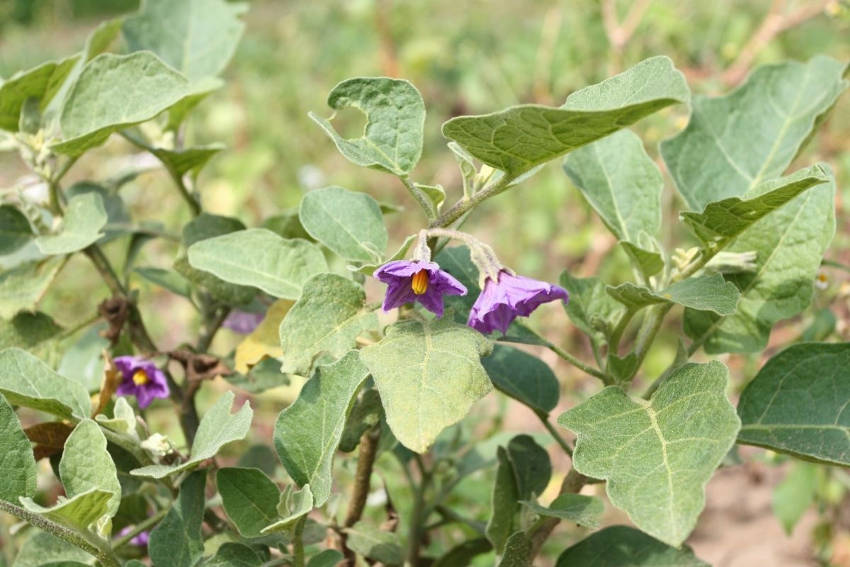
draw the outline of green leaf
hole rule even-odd
[[[190,173],[195,177],[210,159],[226,147],[222,144],[211,144],[209,145],[191,147],[179,150],[151,147],[149,151],[161,161],[169,171],[174,172],[172,173],[181,179],[186,173]]]
[[[261,228],[265,228],[273,232],[286,239],[298,238],[311,241],[313,240],[301,223],[299,216],[299,211],[296,209],[291,209],[267,218],[262,223]]]
[[[179,2],[168,0],[144,0],[138,13],[126,19],[123,26],[123,33],[130,51],[150,50],[157,54],[163,61],[179,71],[192,82],[219,75],[227,65],[234,53],[244,30],[244,24],[238,17],[247,10],[247,4],[220,0],[186,0]]]
[[[627,241],[620,241],[619,243],[631,260],[641,271],[646,278],[648,278],[662,271],[665,265],[665,263],[661,253],[655,250],[646,249]],[[652,248],[661,249],[657,244]],[[642,238],[639,240],[646,240]]]
[[[741,396],[738,409],[742,424],[738,439],[740,443],[758,445],[811,460],[850,466],[850,413],[847,402],[850,398],[850,343],[804,343],[791,346],[769,360],[747,386]]]
[[[525,532],[519,531],[510,535],[506,543],[503,554],[498,564],[498,567],[530,567],[533,559],[532,542]]]
[[[203,554],[202,523],[205,501],[206,470],[192,472],[181,484],[178,499],[163,520],[151,531],[148,552],[155,567],[194,567]]]
[[[756,252],[756,271],[727,275],[726,279],[734,283],[741,291],[737,312],[722,319],[710,313],[686,310],[684,327],[686,334],[697,342],[702,342],[707,353],[760,351],[766,346],[772,326],[778,321],[796,315],[808,306],[811,300],[814,280],[824,253],[835,231],[834,201],[834,180],[812,188],[791,200],[788,204],[759,220],[734,238],[734,242],[725,248],[727,252]],[[785,179],[775,179],[761,184],[744,197],[752,198],[787,184]]]
[[[146,280],[183,297],[190,297],[191,287],[188,281],[181,275],[175,271],[153,267],[137,267],[132,270]]]
[[[661,144],[661,153],[680,193],[692,210],[702,210],[708,203],[731,197],[741,197],[766,180],[778,176],[786,169],[849,83],[842,78],[846,65],[829,57],[817,56],[806,63],[792,62],[761,66],[753,72],[743,85],[728,95],[714,98],[699,96],[693,98],[691,120],[683,132]]]
[[[52,507],[43,507],[37,504],[31,498],[25,497],[20,498],[22,506],[28,511],[60,524],[77,530],[84,531],[97,522],[108,513],[109,503],[114,494],[104,490],[93,488],[87,491],[82,492],[68,499],[63,499]]]
[[[639,309],[645,306],[660,303],[676,303],[692,309],[703,311],[710,311],[722,315],[728,315],[735,312],[740,295],[736,286],[718,274],[705,274],[698,276],[694,276],[672,284],[665,289],[658,291],[654,291],[646,287],[627,282],[616,287],[608,287],[607,290],[610,295],[628,307],[634,309]]]
[[[374,312],[364,310],[365,293],[362,287],[351,280],[335,274],[326,273],[316,275],[304,283],[304,292],[286,315],[280,327],[280,336],[283,353],[282,372],[309,376],[314,360],[323,352],[337,359],[354,347],[356,338],[364,330],[377,327],[377,318]]]
[[[151,52],[138,52],[126,55],[101,54],[87,63],[70,93],[59,120],[64,140],[52,146],[53,151],[74,156],[103,143],[112,133],[132,125],[150,120],[179,101],[188,94],[188,82],[182,75],[168,66]]]
[[[466,415],[473,403],[491,391],[492,386],[480,362],[480,357],[491,353],[491,344],[478,332],[445,319],[430,322],[404,321],[390,326],[381,342],[362,349],[361,357],[373,376],[386,412],[387,422],[396,438],[407,448],[422,453],[429,447],[443,429],[457,422]]]
[[[832,177],[826,164],[818,164],[811,167],[799,170],[792,174],[779,180],[768,181],[765,185],[768,189],[757,189],[752,192],[755,196],[747,200],[736,197],[732,197],[718,201],[708,203],[702,213],[690,212],[683,212],[681,216],[684,221],[704,243],[711,245],[713,251],[722,250],[736,237],[762,218],[785,205],[800,194],[810,188],[830,181]]]
[[[127,435],[138,441],[139,438],[137,430],[138,422],[134,411],[125,397],[121,396],[114,402],[113,413],[113,417],[109,418],[103,414],[99,414],[95,416],[95,421],[107,429]]]
[[[623,304],[616,300],[606,291],[607,285],[598,277],[582,278],[576,278],[565,271],[560,276],[559,283],[570,293],[570,299],[565,308],[570,320],[585,333],[592,337],[608,337],[615,327],[625,311]]]
[[[40,236],[34,240],[41,252],[47,255],[69,254],[83,249],[95,242],[104,234],[101,230],[107,223],[107,214],[104,207],[102,198],[96,193],[86,193],[72,197],[69,201],[63,217],[62,229],[56,234]]]
[[[14,567],[43,567],[47,565],[69,565],[74,566],[80,563],[92,566],[95,562],[95,558],[77,547],[47,532],[33,529],[32,534],[24,543],[15,558]]]
[[[32,408],[66,418],[76,417],[83,418],[87,417],[91,410],[88,393],[83,386],[56,373],[48,365],[24,350],[17,348],[8,348],[0,352],[0,391],[11,404]]]
[[[267,534],[290,531],[299,520],[311,511],[314,507],[314,501],[312,492],[308,483],[299,490],[295,490],[292,485],[288,486],[281,494],[279,502],[277,506],[277,511],[283,518],[263,529],[262,533]]]
[[[494,345],[492,354],[482,360],[482,364],[495,387],[507,395],[526,405],[536,411],[546,414],[556,406],[559,398],[559,384],[554,374],[548,365],[538,358],[523,351],[508,346]]]
[[[32,310],[42,298],[64,264],[65,258],[61,257],[56,257],[42,260],[24,263],[10,270],[0,273],[0,318],[9,319],[22,310]]]
[[[275,297],[290,299],[296,299],[300,296],[304,282],[314,275],[329,270],[319,247],[309,242],[298,239],[285,240],[267,229],[248,229],[199,241],[188,248],[188,260],[192,267],[209,272],[226,282],[256,287]]]
[[[339,562],[343,560],[344,557],[342,553],[334,549],[326,549],[311,558],[307,563],[307,567],[336,567]]]
[[[570,567],[582,565],[592,565],[596,567],[621,567],[627,565],[633,567],[709,567],[708,564],[696,558],[687,546],[679,549],[669,546],[632,527],[622,526],[611,526],[594,533],[566,550],[559,557],[556,567]]]
[[[433,218],[437,217],[446,198],[445,189],[440,185],[427,185],[414,182],[412,191],[416,192],[423,198],[420,200],[424,202],[428,209],[428,214]]]
[[[203,563],[204,567],[260,567],[265,563],[262,557],[250,547],[240,543],[228,542],[221,545],[214,556]]]
[[[536,497],[543,493],[548,484],[551,477],[551,466],[548,454],[544,448],[537,444],[530,435],[518,435],[511,439],[506,448],[507,454],[516,482],[518,499],[525,500]]]
[[[309,484],[314,497],[314,506],[321,506],[327,501],[331,489],[333,457],[340,442],[347,415],[355,394],[370,372],[361,362],[356,351],[352,351],[334,364],[319,367],[315,375],[304,384],[296,401],[279,414],[274,431],[274,443],[279,457],[291,478],[300,486]]]
[[[31,69],[18,72],[0,84],[0,129],[14,132],[18,131],[19,119],[23,107],[27,100],[32,98],[40,100],[40,108],[44,109],[59,87],[76,63],[77,55],[58,62],[48,62]]]
[[[479,160],[515,178],[537,166],[628,126],[646,116],[672,104],[688,102],[690,94],[683,75],[674,68],[670,59],[662,56],[650,58],[611,78],[573,93],[560,108],[537,105],[519,105],[488,115],[456,117],[443,124],[443,134],[456,142]]]
[[[2,205],[0,208],[0,255],[5,255],[16,251],[21,248],[31,240],[34,234],[31,226],[25,215],[12,205]]]
[[[599,526],[601,517],[604,512],[604,506],[600,498],[577,494],[568,493],[560,495],[546,507],[542,506],[535,501],[523,501],[522,503],[534,512],[542,516],[556,518],[569,521],[588,528],[595,528]]]
[[[275,483],[271,480],[260,470],[253,468],[225,468],[217,470],[216,483],[221,497],[224,510],[228,517],[236,527],[241,535],[245,537],[259,537],[263,528],[273,523],[278,519],[277,504],[280,497],[280,492]]]
[[[132,470],[131,475],[154,478],[160,478],[195,467],[203,461],[214,457],[221,447],[231,442],[244,439],[250,428],[253,412],[248,401],[234,414],[229,413],[234,399],[234,393],[229,391],[220,397],[213,407],[209,409],[200,422],[188,461],[182,464],[170,465],[152,465]]]
[[[381,260],[387,245],[388,237],[379,205],[372,197],[365,193],[349,191],[341,187],[331,187],[311,191],[303,197],[299,210],[299,218],[305,230],[314,238],[342,257],[351,260],[363,262],[373,262]]]
[[[18,347],[24,349],[34,350],[41,344],[53,338],[61,332],[62,328],[47,314],[40,312],[29,312],[23,311],[18,313],[10,320],[0,320],[0,350],[11,347]]]
[[[645,532],[673,546],[679,546],[692,530],[704,505],[704,487],[734,442],[740,423],[725,394],[729,372],[720,362],[688,364],[679,368],[656,391],[649,402],[631,399],[618,387],[608,387],[585,402],[561,415],[558,422],[578,435],[573,461],[576,471],[591,477],[607,480],[607,492],[612,504],[627,512],[632,521]]]
[[[612,232],[619,240],[637,243],[641,230],[649,235],[657,234],[661,224],[661,194],[664,182],[660,172],[654,162],[647,154],[639,137],[629,130],[621,130],[598,141],[583,147],[568,155],[563,166],[566,173]]]
[[[65,196],[70,199],[79,195],[96,194],[101,198],[107,219],[104,229],[105,235],[98,241],[102,243],[125,234],[132,232],[132,228],[127,228],[131,223],[131,219],[117,190],[110,190],[103,186],[87,181],[80,181],[65,189]],[[109,225],[120,225],[114,228]]]
[[[485,530],[486,536],[493,546],[498,554],[502,554],[509,536],[514,532],[516,514],[520,508],[520,496],[518,491],[516,477],[507,450],[502,447],[497,447],[497,465],[496,476],[491,495],[491,511]]]
[[[61,359],[57,370],[61,375],[66,376],[70,379],[83,385],[87,392],[99,391],[103,380],[104,361],[101,353],[110,345],[109,340],[100,335],[100,331],[105,330],[107,324],[101,323],[89,327],[74,343],[67,347]]]
[[[361,437],[368,431],[380,424],[384,415],[379,393],[374,389],[368,389],[357,399],[353,400],[353,405],[348,415],[339,443],[338,450],[345,452],[352,452],[359,444]]]
[[[773,512],[778,519],[789,536],[793,533],[795,526],[803,515],[813,504],[818,484],[818,468],[816,464],[798,461],[794,461],[784,479],[774,490],[772,502]]]
[[[0,478],[0,499],[16,503],[21,496],[32,497],[36,490],[36,480],[37,468],[30,442],[25,434],[13,409],[2,395],[0,395],[0,451],[3,474]]]
[[[425,112],[424,102],[418,90],[408,81],[381,77],[373,78],[362,77],[349,79],[338,84],[329,92],[327,105],[335,111],[354,107],[366,115],[367,121],[363,134],[360,138],[345,139],[338,134],[329,121],[310,112],[310,118],[320,126],[333,141],[341,153],[349,160],[358,165],[377,169],[401,176],[408,174],[418,162],[422,152]]]
[[[112,495],[107,502],[106,513],[110,518],[116,514],[121,500],[121,487],[117,477],[117,470],[110,455],[107,451],[107,441],[99,426],[93,420],[85,419],[76,426],[66,441],[59,467],[59,472],[66,495],[71,498],[95,489],[106,491]]]
[[[363,522],[359,522],[353,526],[345,530],[347,537],[346,542],[349,548],[361,555],[372,560],[379,561],[388,566],[402,565],[404,561],[404,556],[399,534],[380,530]]]

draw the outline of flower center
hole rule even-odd
[[[149,377],[143,369],[137,369],[132,376],[132,379],[135,385],[140,386],[146,385],[150,381]]]
[[[411,287],[413,291],[416,295],[422,295],[427,291],[429,282],[429,275],[428,271],[423,269],[413,275],[411,282]]]

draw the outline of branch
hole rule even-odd
[[[545,517],[539,520],[529,531],[529,535],[532,545],[531,559],[533,559],[539,552],[543,544],[561,520],[557,518]],[[558,495],[572,493],[576,494],[580,492],[583,486],[590,480],[576,471],[575,468],[571,468],[569,472],[565,477]]]
[[[722,73],[722,80],[728,85],[734,85],[740,83],[749,70],[757,54],[772,40],[782,32],[799,25],[823,12],[830,0],[808,0],[795,10],[785,13],[786,0],[774,0],[769,11],[756,31],[742,49],[735,61]]]

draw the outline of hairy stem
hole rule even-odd
[[[417,464],[420,471],[420,482],[414,492],[414,502],[409,525],[408,536],[407,562],[404,564],[410,567],[418,567],[420,558],[420,548],[424,531],[424,526],[427,519],[425,498],[425,494],[431,481],[431,473],[428,471],[419,455],[415,455],[414,459]]]
[[[294,567],[305,567],[305,558],[303,536],[304,527],[306,522],[306,517],[301,517],[295,524],[292,543]]]
[[[662,304],[650,307],[647,317],[643,322],[637,336],[634,352],[637,360],[633,371],[626,381],[631,380],[640,368],[662,325],[665,317],[668,312],[672,308],[673,304]]]
[[[353,492],[349,502],[344,522],[344,527],[351,527],[360,520],[368,497],[370,482],[380,437],[380,428],[376,427],[364,434],[361,438],[359,446],[357,467],[355,475]]]
[[[429,221],[433,221],[434,217],[432,213],[432,207],[428,202],[427,197],[416,187],[409,177],[405,175],[406,176],[399,176],[400,181],[402,182],[407,189],[409,193],[416,201],[425,214]]]
[[[562,448],[567,455],[572,456],[573,452],[572,448],[569,444],[560,434],[548,419],[548,415],[537,411],[534,412],[559,446]]]
[[[614,380],[611,376],[584,363],[574,356],[557,346],[547,341],[546,346],[556,354],[580,370],[601,380],[604,384],[608,385],[613,384]]]
[[[465,197],[456,202],[449,210],[441,215],[430,223],[429,227],[434,228],[447,227],[462,216],[467,212],[485,200],[500,193],[505,190],[514,178],[505,174],[498,182],[474,194],[468,198]]]
[[[32,525],[57,537],[83,550],[97,558],[104,567],[120,567],[121,563],[106,543],[95,535],[71,529],[6,501],[0,500],[0,510],[27,522]]]

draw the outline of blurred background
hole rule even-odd
[[[307,116],[308,110],[329,116],[324,97],[337,82],[355,75],[388,75],[410,79],[423,94],[428,112],[424,156],[411,177],[421,183],[442,183],[452,203],[460,194],[460,177],[439,128],[451,116],[492,112],[520,102],[560,105],[570,92],[603,79],[653,55],[666,54],[685,73],[694,94],[720,95],[736,87],[755,65],[824,54],[850,62],[850,2],[838,0],[678,0],[466,1],[360,0],[313,2],[278,0],[253,0],[245,17],[246,34],[225,75],[227,84],[198,107],[186,134],[190,143],[224,142],[228,147],[203,171],[198,184],[206,211],[239,217],[250,226],[298,204],[305,191],[332,184],[364,192],[404,209],[387,215],[393,249],[425,220],[396,178],[349,164]],[[741,466],[721,470],[708,487],[708,506],[690,542],[700,557],[717,566],[850,564],[850,476],[840,470],[812,472],[761,450],[741,449]],[[628,265],[612,238],[555,163],[518,188],[484,204],[465,228],[491,243],[508,266],[531,276],[555,282],[564,268],[581,277],[597,274],[613,285],[629,277]],[[137,0],[0,0],[0,77],[72,53],[99,22],[137,9]],[[121,191],[135,221],[159,221],[173,234],[190,218],[166,173],[116,135],[108,144],[82,159],[68,174],[68,182],[116,176],[120,171],[151,166]],[[798,162],[828,161],[837,173],[838,231],[826,258],[850,265],[850,96],[845,94]],[[847,271],[825,267],[811,310],[775,328],[767,355],[806,334],[819,339],[848,340],[850,285]],[[68,328],[90,317],[107,292],[83,258],[73,258],[43,307]],[[191,337],[198,324],[186,300],[139,282],[142,310],[158,342],[172,348]],[[689,109],[675,106],[636,125],[651,156],[658,158],[657,143],[684,128]],[[556,308],[540,310],[534,322],[545,335],[590,360],[589,346]],[[542,352],[563,383],[565,408],[595,391],[599,386]],[[676,221],[681,205],[668,179],[665,201],[667,250],[694,245]],[[789,534],[772,512],[777,498],[808,498],[815,503]],[[16,154],[0,152],[0,191],[18,190],[32,183]],[[673,320],[649,358],[644,372],[654,377],[673,357],[679,326]],[[732,370],[736,393],[762,363],[760,357],[735,355],[723,358]],[[170,267],[177,245],[165,239],[145,247],[141,264]],[[504,404],[504,428],[522,432],[539,428],[527,410]],[[363,118],[343,113],[335,123],[343,134],[362,129]],[[224,353],[239,341],[237,336],[222,332],[216,345]],[[793,476],[816,479],[800,484]]]

